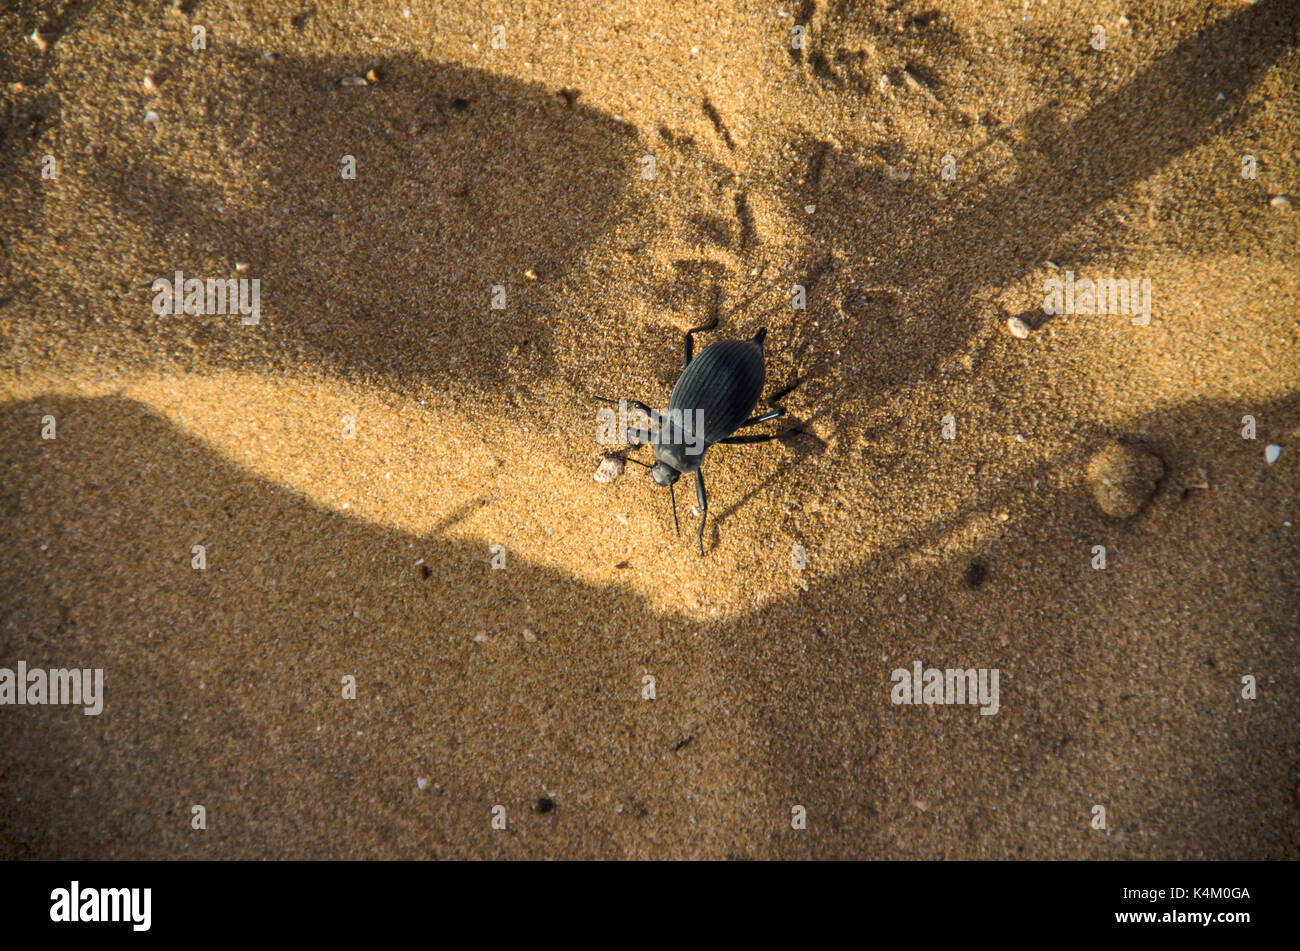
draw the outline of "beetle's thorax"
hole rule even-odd
[[[705,447],[697,454],[690,453],[687,447],[681,444],[655,443],[653,447],[655,458],[683,474],[689,474],[698,471],[703,460]]]
[[[653,447],[656,459],[684,474],[698,471],[709,444],[704,439],[705,424],[703,410],[687,410],[671,408],[663,415],[653,441]]]

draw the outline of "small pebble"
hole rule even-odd
[[[1266,447],[1264,454],[1266,462],[1270,465],[1277,461],[1280,456],[1281,450],[1280,445],[1271,444]]]
[[[422,791],[426,786],[428,782],[426,778],[417,778],[417,788]]]
[[[1088,462],[1086,479],[1096,503],[1103,512],[1114,517],[1127,518],[1137,514],[1154,494],[1158,483],[1164,473],[1164,466],[1159,457],[1141,448],[1113,441],[1095,453]]]
[[[40,33],[39,30],[34,30],[32,34],[29,37],[36,45],[41,52],[47,51],[49,44],[44,34]]]
[[[805,209],[806,213],[811,214],[815,212],[816,208],[816,204],[809,204],[805,205]]]
[[[597,483],[610,483],[619,477],[625,469],[625,462],[623,458],[616,456],[605,456],[592,476]]]
[[[366,81],[372,84],[378,84],[381,80],[381,75],[377,70],[372,68],[367,73],[365,77]]]
[[[533,269],[529,269],[524,272],[524,276],[527,280],[531,280],[533,281],[537,280],[537,275]]]
[[[151,92],[156,91],[157,85],[153,74],[146,72],[143,79],[143,86],[145,90]]]
[[[525,627],[523,631],[523,638],[526,642],[531,643],[536,642],[537,638],[533,631],[529,628]]]
[[[360,76],[354,75],[344,77],[340,81],[340,85],[347,86],[362,86],[367,85],[366,79]]]
[[[1021,318],[1017,316],[1013,316],[1007,319],[1007,327],[1012,336],[1017,339],[1027,339],[1031,331],[1029,324]]]
[[[474,641],[477,643],[485,643],[488,639],[486,633],[480,632],[474,636]]]
[[[1289,199],[1285,196],[1279,195],[1271,197],[1269,202],[1270,206],[1276,209],[1285,211],[1290,210],[1291,206]]]
[[[145,122],[157,125],[160,121],[160,117],[154,110],[146,110],[144,120]]]

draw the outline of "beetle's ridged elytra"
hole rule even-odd
[[[744,341],[726,340],[715,343],[703,350],[686,368],[672,390],[668,410],[679,409],[686,411],[698,408],[703,409],[705,426],[704,441],[713,444],[733,434],[749,416],[759,399],[765,379],[765,368],[760,334],[759,338]]]

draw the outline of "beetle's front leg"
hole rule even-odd
[[[696,480],[697,499],[701,512],[701,519],[697,537],[701,558],[704,554],[702,541],[707,513],[707,495],[702,470],[697,470],[695,474]]]

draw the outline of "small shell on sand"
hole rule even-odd
[[[1031,329],[1028,323],[1018,316],[1011,316],[1006,322],[1008,330],[1012,336],[1018,339],[1026,339],[1030,336]]]
[[[610,483],[619,477],[625,469],[625,461],[620,456],[605,456],[592,476],[597,483]]]

